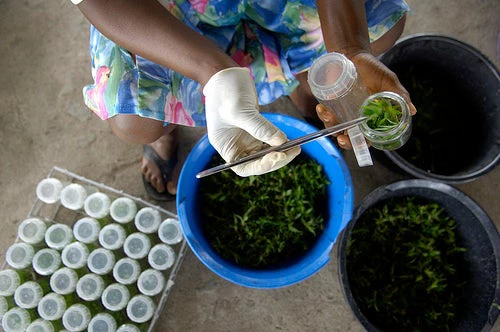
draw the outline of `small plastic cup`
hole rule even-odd
[[[91,317],[91,313],[89,309],[85,305],[81,304],[73,304],[65,311],[62,317],[62,322],[64,327],[69,331],[84,331],[90,323]]]
[[[88,216],[93,218],[100,219],[106,217],[109,213],[111,202],[110,198],[106,194],[99,192],[97,192],[90,195],[85,199],[84,204],[84,209]]]
[[[82,299],[86,301],[94,301],[100,298],[105,287],[105,283],[102,277],[93,273],[89,273],[81,277],[78,281],[76,287],[76,292],[78,296]]]
[[[45,233],[47,229],[45,222],[38,218],[28,218],[21,223],[18,228],[18,235],[20,239],[24,242],[32,245],[36,245],[43,242],[45,237]]]
[[[112,271],[115,264],[115,255],[110,250],[102,248],[98,248],[89,253],[87,265],[89,270],[94,273],[100,275],[106,275]]]
[[[126,197],[121,197],[116,199],[111,203],[110,208],[110,214],[113,220],[119,223],[123,224],[131,222],[134,218],[137,212],[137,206],[135,202],[131,199]]]
[[[146,234],[137,232],[129,235],[126,239],[123,246],[125,254],[129,257],[133,259],[137,259],[137,260],[145,258],[148,254],[150,250],[151,246],[151,242],[149,238]]]
[[[26,309],[15,307],[5,313],[2,319],[2,327],[5,332],[20,332],[25,331],[31,322],[31,318],[29,313]]]
[[[0,271],[0,296],[12,296],[21,283],[21,279],[18,273],[15,271],[11,269],[8,269]]]
[[[113,269],[113,276],[115,280],[121,284],[130,285],[136,282],[141,272],[141,268],[139,263],[135,260],[127,257],[121,259],[117,261]]]
[[[71,210],[79,210],[83,208],[85,200],[87,197],[87,192],[85,188],[81,184],[73,183],[68,185],[63,188],[60,194],[60,200],[62,205],[67,208]]]
[[[33,309],[37,307],[44,294],[44,292],[40,284],[34,281],[27,281],[18,287],[15,292],[14,296],[14,300],[16,305],[24,309]]]
[[[101,299],[103,306],[107,309],[111,311],[120,311],[125,309],[130,299],[130,292],[127,286],[118,283],[114,283],[106,287],[102,295]]]
[[[74,224],[73,229],[73,235],[76,240],[83,243],[88,244],[94,243],[98,240],[101,227],[98,221],[93,218],[89,217],[85,217],[80,219]]]
[[[63,188],[63,183],[59,180],[55,178],[46,178],[39,182],[36,188],[36,194],[38,199],[45,203],[50,204],[57,203],[60,199],[60,194]]]
[[[106,313],[102,313],[95,315],[91,320],[87,328],[88,332],[114,331],[116,331],[117,327],[117,323],[115,319],[110,314]]]
[[[67,307],[66,301],[63,296],[55,293],[49,293],[42,298],[39,303],[37,307],[39,316],[45,320],[52,321],[61,319]]]
[[[50,279],[50,285],[52,290],[56,293],[62,295],[67,295],[72,293],[75,291],[78,278],[78,274],[74,270],[64,267],[54,272]]]
[[[153,317],[156,307],[153,300],[149,297],[144,295],[135,295],[129,302],[126,309],[127,315],[132,322],[137,323],[144,323],[148,321]]]
[[[166,244],[170,245],[174,245],[181,242],[183,238],[182,230],[181,229],[180,222],[176,219],[168,218],[163,221],[159,227],[158,231],[158,235],[161,241]]]
[[[34,256],[32,265],[35,272],[43,276],[48,276],[53,274],[60,267],[61,263],[61,256],[60,252],[54,249],[49,248],[45,248],[36,252]]]
[[[99,233],[99,242],[102,247],[109,250],[116,250],[122,248],[126,238],[126,232],[123,226],[114,223],[104,226]]]
[[[161,216],[158,210],[154,209],[151,207],[144,207],[138,211],[134,218],[136,227],[139,231],[147,234],[151,234],[157,232],[161,222]]]
[[[88,247],[84,244],[79,242],[73,242],[64,248],[61,254],[61,258],[64,265],[69,268],[74,269],[81,269],[87,265],[87,259],[89,255],[89,251]]]
[[[31,245],[24,243],[15,243],[8,248],[6,254],[6,260],[8,264],[14,269],[19,270],[25,269],[31,266],[33,257],[35,253],[34,249]]]
[[[58,223],[50,226],[47,230],[45,234],[45,241],[48,247],[53,249],[60,250],[64,249],[68,245],[73,241],[73,230],[67,225]]]
[[[154,246],[151,249],[148,255],[148,262],[152,268],[160,271],[164,271],[171,267],[174,264],[176,256],[175,252],[171,246],[162,243]]]
[[[145,295],[153,297],[159,294],[164,290],[166,282],[164,275],[160,271],[153,269],[147,269],[141,273],[139,277],[137,282],[137,286],[140,292]]]

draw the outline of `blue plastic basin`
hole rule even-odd
[[[288,286],[299,282],[313,275],[321,269],[330,260],[330,253],[339,234],[351,219],[353,211],[353,187],[349,171],[341,155],[329,139],[324,138],[302,145],[302,152],[322,165],[330,183],[328,187],[328,219],[325,223],[325,229],[311,249],[301,256],[273,267],[260,270],[244,268],[222,258],[214,251],[204,235],[203,222],[197,202],[200,179],[196,179],[196,174],[206,168],[212,157],[216,153],[205,134],[195,146],[190,153],[182,169],[178,185],[177,200],[177,210],[183,233],[191,249],[204,265],[221,277],[238,285],[254,288],[276,288]],[[317,129],[306,123],[290,116],[275,114],[263,114],[267,118],[283,131],[290,140],[311,133]]]

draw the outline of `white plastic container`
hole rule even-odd
[[[137,206],[135,202],[131,199],[127,197],[119,197],[112,202],[110,206],[110,214],[113,220],[119,223],[125,224],[131,222],[134,218],[137,212]]]
[[[53,178],[48,178],[41,180],[38,184],[36,188],[36,194],[38,199],[47,204],[52,204],[58,202],[60,199],[60,194],[62,190],[64,185],[59,179]]]
[[[76,292],[78,296],[82,299],[86,301],[94,301],[100,298],[105,288],[105,283],[102,277],[93,273],[89,273],[81,277],[78,281],[76,287]]]
[[[137,232],[129,235],[126,239],[123,245],[125,254],[129,257],[137,260],[145,258],[148,254],[151,248],[151,242],[148,236],[143,233]]]
[[[103,193],[99,192],[95,192],[87,197],[84,202],[84,209],[87,215],[93,218],[100,219],[106,217],[109,213],[111,202],[109,196]]]
[[[87,265],[87,260],[89,255],[89,251],[88,247],[84,244],[79,242],[73,242],[64,248],[62,252],[61,257],[63,264],[67,267],[73,269],[81,269]]]
[[[104,226],[99,233],[99,242],[102,247],[109,250],[116,250],[122,248],[126,238],[126,232],[123,226],[118,224],[114,223]]]
[[[86,189],[81,184],[73,183],[68,185],[63,188],[60,194],[60,200],[62,205],[67,208],[71,210],[79,210],[83,208],[85,200],[88,194]]]
[[[113,277],[118,283],[126,285],[130,285],[136,282],[141,272],[141,268],[139,263],[135,260],[127,257],[121,259],[117,261],[113,269]]]
[[[88,257],[87,265],[89,270],[94,273],[100,275],[107,275],[112,271],[115,264],[115,255],[110,250],[102,248],[97,248],[90,253]]]
[[[148,261],[151,267],[155,269],[160,271],[164,271],[170,268],[174,264],[176,257],[175,251],[168,245],[162,243],[154,246],[151,249],[148,255]]]
[[[137,286],[140,292],[145,295],[153,297],[159,295],[164,289],[166,283],[164,275],[160,271],[153,269],[147,269],[141,273],[139,277],[137,282]]]
[[[58,294],[63,295],[67,295],[72,293],[75,291],[78,278],[78,274],[74,270],[64,267],[54,272],[54,273],[50,278],[50,284],[52,291]]]
[[[8,248],[6,254],[6,260],[8,264],[14,269],[19,270],[25,269],[31,266],[33,257],[35,253],[34,249],[31,245],[24,243],[15,243]]]
[[[32,281],[25,282],[16,289],[14,296],[14,298],[16,305],[24,309],[32,309],[36,308],[38,304],[44,295],[44,292],[42,287],[38,282]]]
[[[67,225],[59,223],[57,223],[50,226],[47,230],[45,234],[45,241],[48,247],[53,249],[60,250],[64,249],[68,245],[73,241],[73,232],[71,228]]]
[[[144,295],[135,295],[129,302],[127,306],[127,315],[132,322],[137,323],[144,323],[149,321],[153,317],[156,307],[153,300],[149,297]]]
[[[89,217],[83,217],[76,222],[73,227],[73,235],[76,240],[83,243],[88,244],[94,243],[98,240],[99,234],[101,227],[98,221],[93,218]]]
[[[170,245],[174,245],[179,243],[183,240],[183,236],[179,220],[172,218],[168,218],[163,221],[159,227],[158,231],[158,235],[161,241],[166,244]]]
[[[33,245],[37,245],[43,242],[45,237],[46,229],[47,231],[47,226],[45,222],[38,218],[29,218],[20,223],[18,230],[18,235],[21,241]]]
[[[141,232],[148,234],[156,233],[157,232],[161,222],[161,216],[158,210],[150,207],[145,207],[140,209],[135,216],[134,221],[136,228]]]
[[[66,301],[63,296],[55,293],[49,293],[42,298],[39,303],[37,309],[38,309],[38,313],[41,318],[45,320],[52,321],[61,319],[67,307]]]
[[[130,292],[127,286],[118,283],[114,283],[106,287],[102,295],[101,299],[103,306],[107,309],[111,311],[120,311],[125,309],[130,299]]]
[[[308,78],[308,82],[312,92],[319,102],[325,106],[329,111],[334,112],[340,124],[341,123],[358,118],[358,112],[363,102],[368,96],[367,90],[357,72],[354,64],[346,57],[342,54],[333,52],[324,55],[317,59],[312,65],[309,71]],[[348,129],[349,136],[359,167],[374,165],[365,139],[358,126]]]
[[[33,258],[32,266],[35,272],[43,276],[48,276],[53,274],[61,265],[61,256],[60,252],[54,249],[49,248],[45,248],[36,252]]]

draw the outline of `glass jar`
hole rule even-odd
[[[364,101],[359,111],[359,115],[361,116],[365,115],[365,107],[373,101],[377,101],[384,100],[390,103],[391,106],[401,110],[401,114],[399,117],[399,122],[389,129],[384,128],[380,129],[370,127],[370,120],[361,123],[360,128],[363,134],[371,143],[374,148],[381,150],[394,150],[405,144],[411,134],[412,120],[411,112],[409,106],[401,96],[392,92],[384,91],[370,96]]]

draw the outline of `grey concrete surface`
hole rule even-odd
[[[56,165],[88,178],[146,200],[139,169],[142,147],[125,144],[113,136],[106,124],[96,118],[82,105],[81,88],[91,80],[88,52],[88,23],[78,10],[67,0],[0,0],[0,108],[0,197],[2,216],[0,226],[0,260],[4,261],[4,252],[15,239],[18,225],[27,215],[35,199],[35,185]],[[297,285],[277,290],[255,290],[237,286],[220,278],[209,270],[189,251],[181,268],[157,329],[164,331],[363,331],[344,299],[337,277],[336,253],[332,252],[330,263],[316,275]],[[419,33],[439,33],[455,37],[477,48],[499,67],[497,46],[500,29],[500,2],[496,0],[408,0],[413,9],[408,18],[404,36]],[[457,186],[479,203],[500,229],[500,206],[499,202],[500,168],[475,181]],[[370,168],[360,169],[356,167],[351,154],[345,153],[346,160],[351,170],[357,201],[376,187],[407,177],[391,171],[379,163]],[[180,152],[185,156],[204,131],[184,129],[185,144]],[[287,99],[282,99],[271,105],[264,110],[296,112]],[[163,207],[175,213],[174,204],[163,204]],[[498,321],[493,330],[500,331]]]

